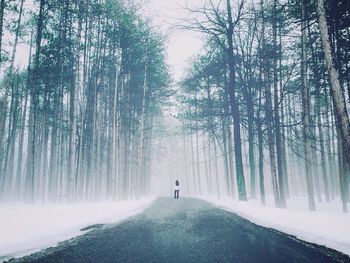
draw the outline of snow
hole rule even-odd
[[[79,229],[95,224],[113,224],[142,212],[154,202],[155,197],[148,197],[140,200],[109,202],[101,202],[70,204],[42,204],[8,203],[0,204],[0,263],[10,258],[22,256],[56,245],[60,242],[85,233]],[[293,197],[287,201],[288,209],[278,209],[273,207],[273,198],[269,196],[265,207],[261,205],[259,200],[249,200],[249,202],[239,202],[226,197],[219,198],[212,196],[205,196],[201,197],[195,196],[216,206],[237,214],[256,224],[275,229],[288,234],[293,235],[300,239],[328,247],[350,255],[350,215],[341,212],[341,204],[339,200],[329,203],[317,203],[317,212],[311,212],[307,211],[307,200],[305,196]]]
[[[307,209],[307,201],[306,197],[300,196],[291,198],[287,202],[288,209],[278,209],[273,207],[273,199],[269,196],[267,206],[262,206],[259,200],[249,200],[249,202],[239,202],[229,198],[219,198],[211,196],[205,196],[203,197],[197,197],[225,210],[236,213],[242,217],[256,224],[275,229],[294,236],[302,240],[332,248],[345,254],[350,255],[350,214],[341,212],[341,204],[339,200],[329,203],[317,203],[317,211],[311,213]]]
[[[0,204],[0,209],[1,213],[0,220],[0,262],[4,261],[10,258],[22,256],[56,245],[60,242],[77,236],[86,233],[79,229],[95,224],[108,224],[117,223],[129,217],[140,213],[154,202],[155,197],[147,197],[140,200],[108,202],[76,203],[77,204],[36,204],[14,203],[6,203]]]

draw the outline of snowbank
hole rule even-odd
[[[293,235],[300,239],[328,247],[349,255],[350,255],[350,215],[341,212],[341,205],[340,201],[329,203],[318,203],[317,206],[318,211],[314,212],[307,211],[307,201],[305,197],[299,197],[291,198],[287,203],[289,209],[278,209],[273,207],[271,200],[266,207],[260,205],[258,201],[241,202],[235,201],[229,198],[223,198],[219,199],[211,196],[200,197],[204,200],[228,211],[234,212],[243,217],[256,224],[275,229],[288,234]]]
[[[84,233],[79,229],[95,224],[115,223],[142,212],[146,208],[152,204],[155,198],[149,197],[141,200],[110,202],[78,203],[79,204],[36,204],[10,203],[0,204],[0,262],[13,257],[17,257],[29,254],[47,247],[53,246],[60,242],[74,237]]]

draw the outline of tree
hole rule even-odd
[[[310,167],[311,165],[311,140],[310,117],[310,99],[308,83],[307,76],[307,65],[306,42],[306,31],[305,33],[306,27],[306,5],[304,0],[301,2],[302,8],[301,6],[302,13],[301,18],[303,22],[301,23],[302,39],[302,49],[301,70],[302,70],[301,74],[303,86],[302,93],[303,120],[303,132],[304,148],[304,152],[305,158],[304,156],[306,176],[308,194],[309,206],[309,210],[314,212],[315,208],[314,193],[312,176]]]

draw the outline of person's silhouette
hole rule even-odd
[[[179,199],[179,182],[177,179],[175,182],[175,186],[174,199]]]

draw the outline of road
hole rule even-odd
[[[315,262],[319,263],[338,262],[350,262],[349,257],[333,250],[299,240],[292,236],[287,235],[272,229],[262,227],[254,224],[234,214],[215,207],[203,201],[191,198],[182,198],[178,200],[167,198],[159,198],[154,204],[142,213],[119,224],[99,226],[76,238],[62,243],[60,245],[20,259],[13,260],[9,262],[38,262],[42,263],[49,262],[85,262],[141,262],[145,263],[150,262],[235,262],[239,263],[250,262],[268,263],[277,262]]]

